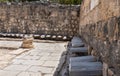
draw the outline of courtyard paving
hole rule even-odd
[[[34,48],[32,49],[25,49],[19,48],[21,45],[21,41],[8,41],[4,40],[3,42],[1,39],[0,43],[0,47],[2,47],[6,48],[4,47],[17,48],[9,51],[8,49],[4,54],[2,51],[6,50],[4,48],[0,49],[1,53],[2,52],[0,55],[0,68],[1,66],[0,71],[0,76],[53,76],[56,70],[56,69],[58,66],[62,54],[65,50],[65,45],[68,43],[66,42],[47,41],[39,41],[34,42]],[[3,57],[1,60],[2,55]]]

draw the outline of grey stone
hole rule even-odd
[[[102,63],[100,62],[78,62],[74,63],[70,63],[69,66],[69,75],[72,76],[81,76],[79,75],[84,76],[93,76],[102,75]]]
[[[74,38],[70,41],[73,42],[82,42],[82,40],[78,37],[74,36],[76,37],[72,37]]]
[[[79,47],[75,48],[71,48],[70,47],[69,52],[73,53],[78,52],[87,53],[88,52],[88,48],[86,47]]]
[[[84,44],[80,38],[78,37],[73,37],[73,39],[71,41],[72,47],[79,47],[84,46]]]
[[[84,45],[84,43],[80,42],[72,42],[72,47],[83,47]]]
[[[70,57],[70,63],[79,62],[95,62],[96,60],[97,59],[93,56],[83,56],[79,57]]]

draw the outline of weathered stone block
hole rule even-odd
[[[79,47],[75,48],[70,48],[69,51],[70,52],[72,53],[79,52],[87,53],[88,52],[88,48],[86,47]]]
[[[93,56],[83,56],[79,57],[70,57],[70,63],[79,62],[93,62],[97,61],[95,57]]]
[[[82,41],[79,37],[73,37],[73,40],[72,38],[71,43],[79,42],[83,42]]]
[[[27,36],[23,38],[23,42],[21,46],[23,48],[33,48],[34,47],[33,44],[33,37],[32,37]]]
[[[84,76],[95,76],[99,75],[97,76],[102,75],[102,63],[98,62],[77,62],[75,63],[70,63],[69,66],[69,75],[72,76],[81,76],[79,75]]]
[[[83,47],[85,44],[81,42],[72,42],[71,45],[72,43],[72,47]]]

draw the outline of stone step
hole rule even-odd
[[[70,57],[69,63],[70,61],[70,63],[81,62],[94,62],[98,60],[94,57],[96,56],[82,56],[80,57]]]
[[[102,67],[103,67],[101,62],[78,62],[74,63],[70,63],[69,66],[69,75],[72,76],[101,76],[102,74]]]
[[[76,48],[69,48],[69,52],[72,53],[87,53],[88,52],[88,48],[86,47],[80,47]]]

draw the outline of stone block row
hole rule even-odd
[[[7,33],[0,33],[0,37],[4,37],[15,38],[23,38],[25,35],[30,36],[31,35],[32,36],[36,39],[49,39],[62,40],[69,40],[71,37],[59,35],[47,35],[33,34],[21,34]],[[76,45],[76,44],[75,43],[75,45]],[[81,45],[82,47],[82,44]]]

